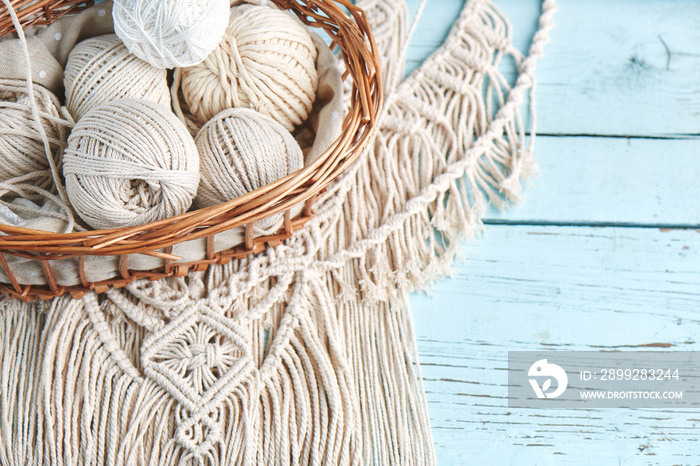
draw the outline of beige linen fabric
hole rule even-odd
[[[27,37],[28,46],[31,53],[32,81],[45,87],[56,94],[61,94],[63,90],[63,71],[70,52],[75,44],[87,38],[105,34],[113,34],[114,30],[111,16],[112,2],[106,1],[68,19],[62,19],[47,27],[38,29],[36,33],[28,32]],[[7,36],[0,43],[0,78],[17,79],[26,79],[24,53],[19,42]]]

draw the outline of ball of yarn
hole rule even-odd
[[[227,26],[229,17],[229,0],[115,0],[112,11],[115,31],[132,54],[159,68],[169,68],[191,66],[200,62],[218,45]]]
[[[303,156],[300,148],[292,136],[286,129],[269,117],[250,109],[239,108],[224,110],[203,126],[196,138],[196,144],[200,155],[201,173],[201,182],[195,203],[203,207],[217,205],[243,195],[290,174],[303,167]],[[279,215],[255,222],[259,228],[269,228],[279,220]]]
[[[170,94],[166,77],[166,70],[157,68],[131,54],[116,35],[103,35],[83,41],[76,45],[70,53],[64,73],[64,83],[66,95],[66,106],[73,117],[78,121],[89,111],[102,103],[123,98],[134,98],[147,100],[168,106],[170,105]]]
[[[165,107],[145,100],[123,99],[106,103],[92,110],[77,123],[69,138],[63,168],[69,200],[81,218],[94,229],[135,226],[185,213],[193,201],[199,182],[199,159],[194,141],[183,124]]]
[[[270,116],[290,131],[305,120],[312,107],[318,83],[318,76],[315,64],[317,51],[306,27],[289,13],[270,6],[244,4],[231,9],[231,21],[221,43],[203,62],[182,71],[182,93],[191,111],[203,124],[224,109],[235,107],[248,107]]]
[[[39,180],[37,187],[47,188],[53,183],[49,171],[49,163],[42,139],[31,112],[30,101],[25,80],[16,80],[0,79],[0,182],[16,177],[39,171],[47,171],[46,177]],[[35,84],[34,89],[35,100],[41,124],[48,139],[52,156],[57,157],[57,153],[65,146],[68,130],[72,123],[69,116],[61,114],[59,101],[55,95],[42,86]]]

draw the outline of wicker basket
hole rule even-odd
[[[186,213],[182,215],[136,227],[60,234],[0,225],[0,264],[12,282],[0,285],[0,291],[23,300],[55,298],[67,292],[77,298],[89,291],[105,292],[110,286],[119,287],[139,278],[158,279],[169,276],[184,276],[191,270],[203,271],[211,264],[223,264],[279,244],[312,217],[312,203],[329,183],[354,162],[369,142],[383,98],[378,53],[364,12],[345,0],[273,0],[282,8],[293,11],[310,27],[323,29],[332,40],[331,48],[338,47],[346,66],[345,78],[352,77],[352,105],[344,121],[342,135],[313,163],[286,177],[227,203]],[[13,4],[23,25],[48,24],[65,14],[90,6],[93,2],[61,0],[48,1],[14,0]],[[40,262],[47,286],[20,284],[7,263],[6,254]],[[97,282],[89,281],[84,270],[85,256],[119,256],[119,277]],[[81,286],[59,286],[49,262],[77,258]],[[185,263],[171,253],[172,246],[187,241],[206,240],[206,258]],[[236,227],[245,227],[245,238],[242,244],[224,251],[214,252],[214,235]],[[275,235],[253,237],[253,221],[284,212],[284,226]],[[127,268],[127,257],[132,254],[144,254],[164,258],[164,265],[158,269],[146,271],[132,271]],[[7,9],[0,3],[0,35],[14,31]],[[300,214],[293,216],[292,210],[303,204]]]
[[[34,25],[45,25],[50,24],[64,15],[77,12],[94,4],[94,0],[85,1],[65,0],[12,0],[12,4],[16,12],[20,22],[24,28]],[[2,2],[0,5],[0,37],[14,31],[14,27],[9,12]]]

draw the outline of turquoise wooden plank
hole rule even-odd
[[[465,245],[466,262],[455,265],[455,277],[436,284],[431,297],[414,296],[412,300],[414,321],[439,465],[487,464],[492,465],[580,465],[699,464],[700,456],[697,433],[700,414],[697,410],[520,410],[507,408],[507,350],[626,350],[655,348],[700,351],[697,336],[700,332],[700,233],[694,229],[663,231],[649,228],[617,228],[526,226],[490,226],[486,236]]]
[[[551,134],[574,134],[663,136],[683,134],[697,134],[700,127],[700,61],[697,45],[700,41],[700,3],[690,0],[619,1],[593,0],[586,1],[562,0],[557,18],[557,29],[553,31],[551,44],[539,68],[539,109],[541,117],[538,123],[541,132]]]
[[[538,129],[541,134],[573,134],[664,137],[699,133],[700,123],[700,53],[696,45],[700,42],[700,3],[693,0],[620,0],[612,2],[607,0],[558,0],[559,7],[552,39],[538,67]],[[427,9],[409,55],[410,65],[415,66],[441,42],[462,3],[458,0],[429,0]],[[497,0],[496,4],[513,23],[514,44],[521,50],[526,50],[535,28],[539,1]],[[408,0],[414,10],[418,0]]]
[[[666,140],[630,138],[563,137],[539,137],[536,142],[536,153],[540,175],[527,183],[525,190],[525,202],[502,213],[493,208],[487,217],[487,221],[506,221],[532,223],[681,225],[686,226],[700,225],[700,184],[697,180],[700,169],[700,139],[674,139]]]
[[[532,180],[526,192],[527,203],[504,212],[491,211],[486,221],[508,221],[532,223],[698,225],[700,219],[700,187],[693,174],[700,172],[700,138],[689,138],[668,142],[644,138],[565,138],[540,137],[536,149],[542,177]],[[410,50],[415,61],[421,60],[442,42],[462,6],[458,1],[430,0],[418,28]],[[535,28],[539,7],[539,1],[515,2],[502,0],[497,3],[513,22],[513,37],[516,45],[525,51]],[[570,38],[567,15],[577,12],[564,0],[557,15],[557,29],[565,29],[563,37],[554,37],[541,64],[552,57],[555,62],[561,62],[557,51],[571,40],[581,40],[578,36]],[[538,97],[540,121],[553,113],[552,108],[570,110],[571,104],[561,105],[562,99],[542,90],[547,87],[547,74],[543,65],[538,72],[540,83]],[[588,75],[588,62],[563,61],[562,69],[550,69],[551,73]],[[675,113],[677,103],[672,99],[663,99],[655,104],[661,113]],[[618,112],[629,112],[622,120],[636,121],[647,117],[651,112],[638,116],[639,109],[621,107]],[[574,79],[570,85],[560,86],[572,99],[581,95]],[[575,123],[585,125],[600,119],[576,116]],[[683,69],[678,69],[679,80],[696,78]],[[596,87],[605,88],[607,79],[602,74]],[[630,28],[625,18],[617,28]],[[616,2],[617,11],[629,2]],[[412,13],[419,2],[410,0]],[[593,1],[591,8],[600,8],[599,4]],[[609,19],[607,27],[612,28],[613,21]],[[581,34],[580,27],[573,32]],[[697,88],[700,95],[700,79]]]

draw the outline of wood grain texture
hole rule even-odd
[[[502,212],[492,209],[486,221],[570,224],[612,224],[666,226],[689,226],[700,225],[700,184],[697,179],[700,172],[700,138],[680,139],[611,138],[606,137],[559,137],[541,136],[535,141],[539,176],[526,183],[524,203]]]
[[[487,235],[464,245],[464,262],[455,265],[454,278],[437,283],[431,297],[413,294],[411,303],[439,465],[700,465],[700,413],[696,410],[515,410],[507,408],[507,350],[698,350],[700,315],[700,215],[700,65],[700,2],[685,0],[558,0],[557,24],[538,70],[538,138],[536,150],[541,174],[526,189],[527,202],[503,213],[491,212],[487,217]],[[409,51],[409,67],[415,67],[443,41],[463,4],[458,0],[430,0]],[[539,0],[493,0],[512,22],[514,44],[525,52],[534,33],[540,4]],[[419,1],[409,0],[413,12]],[[513,80],[512,70],[503,70]]]
[[[412,302],[423,376],[425,381],[439,464],[540,465],[544,464],[579,465],[699,464],[700,447],[695,429],[700,425],[699,410],[539,410],[509,409],[507,405],[507,351],[520,350],[618,350],[650,349],[699,350],[700,318],[700,232],[693,230],[662,231],[644,228],[540,227],[489,226],[488,235],[465,246],[466,262],[455,265],[455,276],[436,285],[431,297],[414,296]]]
[[[550,46],[539,68],[539,129],[544,134],[581,134],[625,136],[655,136],[664,137],[700,133],[700,53],[696,45],[700,42],[700,4],[692,0],[646,0],[642,2],[626,1],[592,0],[583,1],[565,0],[560,2],[560,10]]]
[[[694,0],[585,0],[559,0],[555,28],[551,35],[552,40],[538,66],[538,130],[540,134],[635,136],[644,137],[671,137],[700,134],[700,51],[697,46],[700,41],[700,5]],[[408,55],[409,71],[417,66],[443,41],[462,6],[461,0],[429,0]],[[536,25],[540,2],[535,0],[495,0],[497,5],[511,21],[514,46],[526,52]],[[415,11],[418,0],[408,0],[410,11]]]

